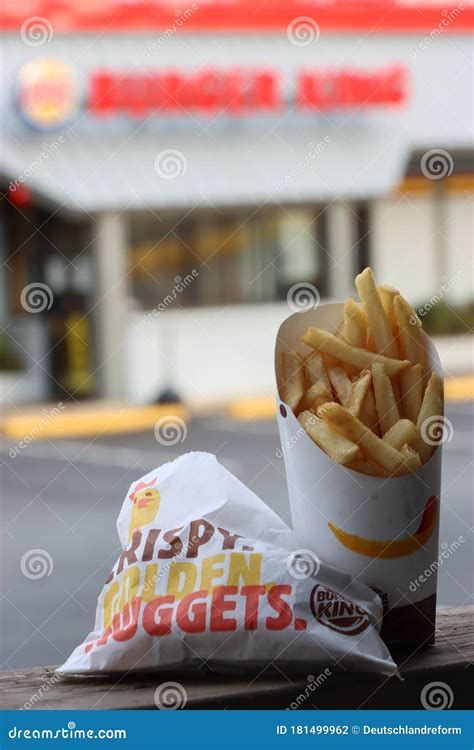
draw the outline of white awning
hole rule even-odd
[[[364,118],[352,127],[323,122],[316,127],[306,124],[296,130],[294,123],[286,130],[282,124],[272,130],[268,123],[261,129],[255,125],[238,130],[224,126],[206,133],[189,128],[185,133],[143,134],[107,138],[88,135],[77,136],[67,129],[62,136],[41,133],[19,142],[12,139],[0,145],[0,169],[13,184],[25,184],[34,193],[71,211],[90,212],[154,209],[189,209],[194,207],[331,201],[336,198],[348,200],[388,194],[402,177],[411,150],[397,117],[390,120],[372,115],[369,121]]]

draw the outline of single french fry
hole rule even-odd
[[[375,434],[380,435],[380,432],[378,424],[378,418],[373,391],[371,386],[369,386],[361,408],[359,417],[362,422],[372,430]]]
[[[419,363],[424,374],[426,357],[425,349],[424,336],[419,319],[413,309],[401,295],[397,295],[394,300],[394,309],[397,321],[398,331],[398,339],[401,356],[409,360],[413,364]]]
[[[320,381],[326,386],[330,392],[331,387],[322,355],[317,352],[311,352],[305,359],[305,366],[306,380],[309,387]]]
[[[341,367],[332,367],[328,369],[328,376],[332,387],[341,404],[346,405],[349,399],[352,385],[351,381],[346,372]]]
[[[302,342],[319,352],[326,353],[345,363],[359,370],[370,368],[373,362],[379,362],[384,365],[386,371],[390,378],[397,375],[406,367],[410,364],[408,360],[399,360],[386,357],[380,354],[372,353],[360,348],[352,347],[342,340],[324,330],[312,327],[311,326],[301,338]]]
[[[378,363],[373,363],[372,368],[372,374],[374,391],[376,408],[378,416],[378,422],[383,436],[400,418],[399,413],[392,386],[390,379],[387,375],[383,366]]]
[[[326,352],[322,352],[326,370],[327,370],[331,367],[340,367],[341,363],[338,358]],[[343,330],[344,326],[344,322],[341,322],[333,335],[335,338],[344,341]]]
[[[347,463],[347,468],[349,468],[360,473],[376,477],[387,477],[391,476],[390,472],[382,467],[374,461],[365,457],[359,459],[355,459],[348,464]]]
[[[333,397],[331,389],[326,387],[322,381],[318,381],[305,391],[303,396],[298,406],[298,411],[303,411],[309,409],[313,409],[315,410],[324,403],[331,401]]]
[[[403,466],[398,469],[395,473],[394,476],[400,476],[416,471],[421,465],[421,460],[419,454],[409,446],[405,444],[402,448],[400,452],[403,457]]]
[[[426,420],[433,416],[443,416],[443,383],[441,378],[437,373],[433,373],[430,378],[426,388],[417,422],[418,429],[420,430]]]
[[[369,352],[373,353],[377,353],[377,348],[374,340],[372,335],[371,334],[369,328],[368,330],[368,334],[367,341],[365,347]]]
[[[360,348],[364,348],[367,340],[367,317],[362,307],[356,303],[353,299],[349,298],[345,301],[344,310],[344,323],[343,332],[345,340],[351,345]]]
[[[400,452],[403,457],[404,461],[403,465],[396,471],[391,473],[370,459],[366,458],[355,459],[346,466],[360,473],[372,476],[379,477],[394,477],[402,476],[417,470],[420,466],[421,462],[418,454],[407,446],[404,446]]]
[[[443,383],[440,377],[437,373],[433,373],[426,388],[417,422],[417,426],[420,433],[420,439],[414,447],[419,452],[422,463],[425,463],[431,456],[434,451],[438,436],[441,440],[441,432],[443,428],[443,415],[444,411],[443,402]]]
[[[340,464],[346,464],[361,456],[360,450],[357,445],[332,427],[309,411],[304,411],[298,416],[298,420],[312,440],[336,462]]]
[[[403,465],[403,456],[391,446],[378,437],[358,419],[345,408],[336,403],[327,403],[318,409],[317,414],[346,437],[358,445],[364,454],[384,468],[391,472],[397,471]]]
[[[304,375],[303,362],[300,356],[294,352],[282,352],[281,357],[281,381],[279,389],[281,400],[295,413],[304,393]]]
[[[372,375],[370,371],[363,371],[360,375],[358,379],[354,381],[351,385],[349,396],[347,403],[347,407],[352,414],[360,419],[361,410],[372,381]]]
[[[377,286],[376,287],[374,276],[371,268],[367,268],[355,278],[355,285],[367,316],[369,329],[371,335],[375,343],[378,353],[382,354],[395,359],[398,357],[398,351],[394,336],[381,301]]]
[[[383,435],[383,440],[390,444],[395,449],[400,450],[405,445],[412,446],[419,439],[419,432],[417,426],[411,421],[407,419],[400,419]]]
[[[410,420],[416,424],[418,419],[423,398],[423,376],[421,364],[417,363],[405,369],[400,376],[400,385],[401,411],[404,417]]]
[[[379,285],[378,290],[383,307],[394,338],[397,336],[397,322],[394,307],[394,298],[401,293],[396,289],[388,285]]]

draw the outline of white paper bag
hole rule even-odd
[[[117,524],[123,551],[110,574],[99,597],[94,631],[78,646],[61,670],[66,673],[152,669],[182,669],[202,665],[227,671],[260,668],[276,663],[287,671],[312,672],[319,666],[391,673],[396,668],[377,631],[383,610],[378,596],[362,583],[353,583],[348,575],[321,564],[309,551],[300,549],[290,529],[260,499],[217,462],[214,455],[192,452],[147,474],[132,485],[124,501]]]

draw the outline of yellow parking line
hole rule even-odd
[[[465,377],[450,378],[445,381],[445,397],[447,401],[470,401],[474,399],[474,376],[463,376]]]
[[[136,432],[152,429],[159,420],[167,417],[185,422],[189,420],[189,410],[181,404],[172,403],[149,406],[136,406],[118,405],[114,407],[93,407],[86,404],[78,406],[66,404],[60,412],[54,405],[49,409],[44,407],[39,411],[31,411],[27,413],[5,415],[0,421],[0,431],[10,439],[30,441],[34,439],[57,438]]]
[[[235,400],[230,403],[226,411],[230,417],[238,421],[254,421],[270,419],[274,418],[276,411],[276,401],[274,396],[262,396],[253,398],[249,397]],[[446,401],[453,402],[466,401],[470,401],[474,400],[474,376],[462,376],[464,377],[450,378],[445,381],[445,395]]]
[[[158,420],[168,417],[188,422],[191,412],[182,404],[176,403],[147,406],[130,406],[122,404],[111,406],[101,403],[92,404],[87,402],[80,405],[66,405],[60,412],[55,405],[29,410],[23,414],[9,413],[0,417],[0,432],[10,439],[28,441],[45,438],[62,438],[103,434],[116,434],[143,431],[154,428]],[[274,395],[236,399],[228,404],[225,411],[228,416],[237,421],[254,421],[275,419],[276,404]],[[474,401],[474,375],[447,379],[445,383],[445,393],[446,401],[453,402]]]
[[[244,398],[233,401],[229,406],[227,412],[230,417],[238,421],[253,421],[273,419],[276,412],[276,403],[274,395],[268,397]]]

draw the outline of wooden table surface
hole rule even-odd
[[[392,652],[404,680],[350,672],[333,674],[312,690],[307,676],[270,676],[266,673],[254,681],[247,675],[220,675],[212,673],[196,676],[196,672],[186,674],[142,673],[73,677],[56,675],[53,666],[0,673],[0,706],[4,709],[156,709],[154,694],[157,687],[167,681],[179,682],[186,690],[186,709],[278,709],[287,707],[341,709],[422,708],[421,695],[423,688],[434,682],[445,683],[440,692],[453,709],[473,708],[474,606],[438,611],[436,644],[411,652],[406,648],[393,648]],[[325,670],[323,665],[307,670],[316,676]]]

